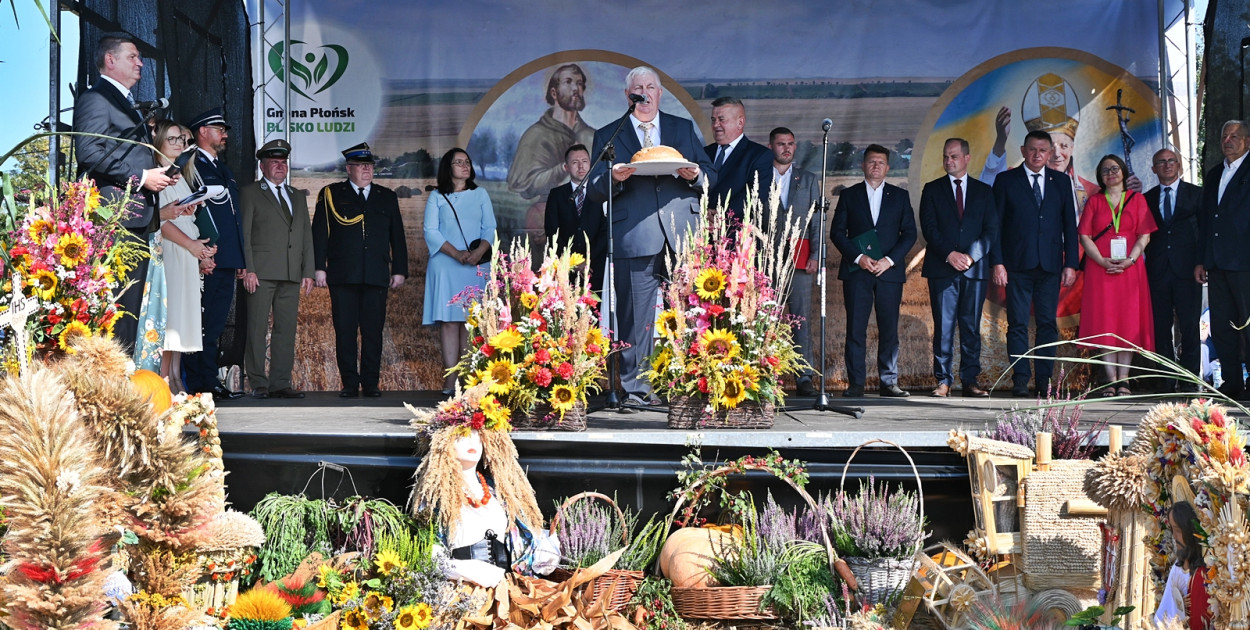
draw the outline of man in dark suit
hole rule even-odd
[[[813,173],[793,165],[796,143],[794,134],[787,127],[778,127],[771,131],[769,148],[773,157],[770,179],[778,188],[780,206],[784,211],[771,218],[771,233],[781,235],[786,224],[792,223],[799,217],[806,217],[806,229],[800,238],[808,241],[808,253],[797,252],[796,268],[786,302],[790,314],[800,317],[794,335],[794,341],[803,360],[810,366],[816,367],[813,356],[811,306],[813,286],[820,265],[819,248],[823,233],[823,227],[813,209],[813,204],[823,202],[819,178]],[[817,393],[811,380],[818,374],[823,374],[823,365],[819,370],[810,368],[802,372],[795,381],[798,395],[811,396]]]
[[[1176,153],[1169,149],[1161,149],[1153,155],[1152,168],[1160,183],[1145,193],[1146,202],[1159,229],[1151,237],[1144,254],[1153,311],[1156,352],[1170,360],[1177,361],[1174,338],[1178,337],[1180,344],[1180,366],[1197,375],[1201,375],[1200,320],[1202,305],[1202,286],[1193,279],[1193,270],[1198,264],[1198,217],[1201,211],[1203,193],[1201,187],[1179,180],[1184,169]],[[1165,391],[1174,391],[1179,383],[1173,382],[1164,386]],[[1175,320],[1177,336],[1172,335]]]
[[[312,291],[314,273],[312,239],[306,195],[286,183],[291,148],[287,140],[277,139],[264,144],[257,152],[262,178],[244,187],[241,192],[244,255],[248,271],[242,280],[247,294],[247,329],[244,367],[254,398],[304,398],[304,393],[293,388],[291,375],[294,361],[298,308],[301,290],[305,295]],[[268,374],[265,369],[267,336],[269,365]],[[273,325],[269,325],[271,313]]]
[[[903,262],[917,238],[915,219],[907,190],[884,182],[889,166],[889,149],[873,143],[864,150],[862,168],[866,180],[844,189],[832,217],[830,238],[841,255],[838,278],[843,281],[847,334],[845,353],[849,385],[843,397],[863,397],[866,378],[865,356],[869,315],[875,309],[879,340],[877,364],[880,381],[879,394],[884,397],[908,397],[909,393],[898,386],[898,323],[904,283],[906,278]]]
[[[156,168],[152,151],[146,147],[122,140],[151,143],[150,132],[136,108],[131,90],[139,82],[143,62],[135,43],[125,35],[108,34],[101,38],[96,47],[95,62],[101,76],[90,88],[76,99],[73,120],[74,131],[106,137],[76,136],[74,140],[79,173],[93,179],[100,192],[103,203],[114,204],[128,194],[133,214],[122,221],[124,231],[118,236],[145,250],[148,248],[147,235],[158,228],[157,193],[177,180],[166,176],[164,168]],[[128,351],[132,350],[136,337],[148,262],[146,257],[137,261],[137,266],[118,279],[120,287],[133,280],[132,286],[116,297],[123,313],[114,326],[114,338]]]
[[[968,176],[967,168],[971,158],[969,143],[963,138],[950,138],[944,143],[943,167],[947,175],[927,183],[922,192],[919,216],[922,233],[927,243],[922,272],[928,283],[934,327],[933,337],[934,375],[938,383],[931,395],[935,397],[949,397],[953,384],[953,356],[955,335],[958,328],[960,344],[960,377],[963,395],[967,397],[988,397],[988,392],[979,386],[981,343],[980,327],[989,274],[987,254],[993,249],[998,230],[998,215],[991,186]]]
[[[218,352],[219,340],[226,327],[238,282],[247,272],[245,261],[239,190],[233,173],[223,159],[229,130],[220,108],[213,108],[193,118],[189,126],[197,144],[196,171],[205,186],[221,185],[225,192],[207,200],[201,212],[207,212],[218,233],[213,271],[205,274],[201,296],[203,336],[203,351],[187,355],[183,362],[187,372],[187,387],[193,391],[213,393],[216,399],[234,399],[242,396],[242,392],[232,392],[217,379],[219,358]]]
[[[314,285],[329,288],[336,341],[336,357],[342,385],[340,396],[346,398],[358,397],[362,388],[365,396],[380,397],[380,368],[388,289],[399,289],[408,275],[408,255],[405,235],[396,194],[388,188],[373,183],[374,156],[365,142],[343,151],[349,180],[328,185],[320,191],[312,224],[314,260]],[[360,336],[359,364],[357,360],[357,332]]]
[[[1195,268],[1195,280],[1207,283],[1212,337],[1224,380],[1219,390],[1229,397],[1239,400],[1246,396],[1242,367],[1247,349],[1250,345],[1250,327],[1245,326],[1250,317],[1250,241],[1250,168],[1245,157],[1250,145],[1250,122],[1231,120],[1222,125],[1221,147],[1225,160],[1207,172],[1204,182],[1203,210],[1199,220],[1199,263]]]
[[[604,162],[592,165],[587,200],[598,205],[612,196],[612,229],[616,247],[613,271],[618,335],[630,345],[621,354],[621,380],[630,404],[659,404],[648,382],[639,376],[653,347],[652,327],[656,318],[655,304],[660,279],[665,273],[664,252],[675,250],[678,243],[696,223],[700,207],[700,195],[704,185],[715,186],[715,171],[699,143],[693,124],[688,120],[660,112],[659,107],[663,90],[657,73],[651,68],[643,66],[632,69],[626,77],[625,97],[633,95],[642,99],[626,117],[614,121],[596,131],[591,155],[597,156],[609,141],[614,143],[617,157],[624,163],[641,148],[662,145],[675,149],[696,166],[677,169],[676,173],[653,176],[635,175],[636,168],[624,165],[609,172]],[[613,135],[623,120],[620,132]]]
[[[1046,131],[1033,130],[1026,135],[1021,151],[1024,159],[1023,165],[999,174],[993,186],[995,204],[999,212],[999,238],[990,252],[994,284],[1005,287],[1008,323],[1007,348],[1013,364],[1013,397],[1029,397],[1029,380],[1034,374],[1027,359],[1017,360],[1029,350],[1028,327],[1031,312],[1037,323],[1034,347],[1058,341],[1057,312],[1060,286],[1071,286],[1075,280],[1078,257],[1077,222],[1071,179],[1065,174],[1046,167],[1052,150],[1052,139]],[[1053,372],[1053,358],[1036,359],[1036,391],[1045,390]],[[1036,351],[1039,356],[1054,357],[1054,346]]]
[[[601,207],[586,204],[586,187],[582,185],[590,169],[590,156],[587,148],[581,144],[573,144],[565,153],[564,169],[571,181],[554,188],[549,193],[545,208],[544,231],[548,239],[555,238],[560,250],[569,249],[584,256],[590,264],[590,287],[598,294],[602,289],[607,252],[606,231],[602,230],[605,219]]]
[[[732,97],[721,97],[713,100],[711,120],[714,142],[704,147],[707,157],[712,160],[717,174],[715,186],[709,187],[709,206],[726,202],[736,221],[741,222],[748,190],[758,181],[758,189],[760,196],[766,199],[771,185],[773,154],[765,147],[745,137],[745,107],[739,99]]]

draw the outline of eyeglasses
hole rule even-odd
[[[1111,166],[1103,168],[1098,171],[1103,174],[1115,174],[1121,172],[1120,166]]]
[[[1166,159],[1161,159],[1154,161],[1154,165],[1159,166],[1170,164],[1177,164],[1178,160],[1174,158],[1164,158]]]
[[[178,135],[176,136],[167,136],[165,139],[167,143],[172,144],[178,144],[185,145],[188,140],[187,136]]]
[[[451,165],[456,166],[463,166],[472,165],[471,160],[463,159],[456,159],[451,162]]]

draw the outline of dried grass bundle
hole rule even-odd
[[[1161,403],[1151,408],[1139,423],[1134,438],[1126,450],[1129,455],[1152,455],[1160,440],[1158,433],[1172,421],[1181,417],[1188,405],[1178,403]]]
[[[1250,546],[1250,526],[1237,499],[1225,504],[1219,511],[1219,518],[1210,534],[1209,545],[1211,552],[1213,574],[1207,584],[1208,593],[1217,606],[1216,614],[1211,619],[1221,627],[1231,630],[1245,630],[1250,627],[1250,555],[1246,551]]]
[[[1147,455],[1127,453],[1108,454],[1096,462],[1086,478],[1086,493],[1095,501],[1110,510],[1136,511],[1146,503],[1147,473]]]
[[[153,595],[159,595],[167,599],[181,597],[185,587],[195,582],[200,576],[199,558],[193,553],[178,553],[162,547],[145,542],[134,548],[131,554],[131,567],[135,586],[144,592]]]
[[[0,497],[9,519],[9,529],[3,544],[14,566],[0,586],[9,616],[4,623],[12,628],[111,628],[116,626],[102,617],[105,607],[102,595],[107,574],[102,568],[113,537],[100,515],[111,494],[102,484],[106,471],[101,467],[90,436],[79,421],[72,397],[55,373],[36,365],[19,378],[9,377],[0,388]]]
[[[218,551],[239,549],[247,547],[259,547],[265,544],[265,535],[262,527],[254,518],[246,514],[231,510],[226,510],[201,527],[200,538],[202,542],[198,548],[202,551]]]
[[[188,608],[180,597],[172,598],[140,592],[120,603],[119,608],[128,622],[131,630],[182,630],[193,627],[204,616]]]

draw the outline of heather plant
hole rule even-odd
[[[722,586],[762,586],[774,584],[784,570],[787,551],[794,543],[796,538],[794,519],[777,505],[770,494],[763,514],[756,508],[750,493],[743,492],[741,501],[733,508],[742,528],[741,537],[734,537],[722,545],[713,544],[714,561],[709,571]]]
[[[920,548],[927,534],[924,530],[925,520],[919,509],[918,493],[902,490],[892,493],[884,483],[878,486],[871,475],[866,483],[861,480],[858,492],[852,496],[840,490],[831,504],[833,542],[840,556],[871,558],[907,558],[913,556]]]
[[[612,514],[612,508],[602,503],[586,500],[564,505],[557,503],[557,532],[563,564],[571,569],[590,567],[623,545],[626,537],[622,529],[623,523]]]
[[[1014,407],[997,418],[993,425],[987,425],[980,435],[987,438],[1022,445],[1032,449],[1036,448],[1036,433],[1047,432],[1052,433],[1053,457],[1060,459],[1090,459],[1096,446],[1098,438],[1108,425],[1106,419],[1095,421],[1085,428],[1081,429],[1082,406],[1079,402],[1083,396],[1073,396],[1070,390],[1051,386],[1048,390],[1046,399],[1039,401],[1038,406],[1024,409]],[[1057,381],[1062,383],[1064,375],[1061,370]]]

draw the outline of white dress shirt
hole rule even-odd
[[[794,168],[792,163],[784,173],[778,171],[775,165],[773,167],[773,176],[772,181],[778,189],[780,202],[782,208],[789,208],[789,198],[791,178],[790,169]]]
[[[1218,190],[1217,203],[1222,200],[1223,195],[1227,186],[1245,159],[1246,154],[1244,154],[1232,163],[1225,162],[1225,167],[1220,178]]]

